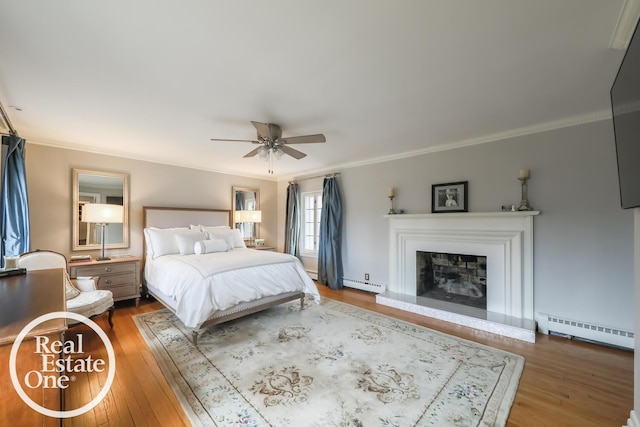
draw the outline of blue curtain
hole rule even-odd
[[[2,212],[0,228],[1,237],[0,258],[0,265],[4,268],[4,255],[17,255],[29,251],[29,214],[27,194],[25,159],[25,140],[15,135],[2,136],[2,146],[7,145],[7,153],[2,168],[2,193],[0,204]]]
[[[320,222],[318,268],[318,282],[327,285],[332,289],[339,289],[343,288],[343,269],[341,249],[342,215],[342,210],[340,193],[337,180],[334,176],[330,178],[325,178],[323,182],[323,195],[322,208]]]
[[[299,251],[300,221],[300,208],[299,187],[297,183],[290,183],[287,189],[286,212],[285,243],[284,252],[298,257]]]

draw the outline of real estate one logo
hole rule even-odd
[[[115,355],[113,347],[105,332],[94,322],[85,316],[76,313],[59,311],[46,314],[34,319],[21,330],[12,346],[9,360],[11,381],[16,391],[21,398],[29,407],[43,415],[56,418],[71,418],[85,413],[91,410],[102,401],[109,391],[115,376]],[[41,369],[28,371],[20,378],[16,370],[17,354],[23,341],[32,329],[43,322],[61,318],[73,319],[83,323],[93,329],[103,342],[107,351],[108,359],[108,368],[105,360],[88,355],[84,358],[84,348],[83,335],[79,334],[76,341],[69,341],[55,340],[48,336],[35,336],[34,344],[34,353],[38,358]],[[58,389],[62,394],[75,379],[77,374],[84,373],[100,373],[107,369],[107,378],[102,389],[95,398],[78,409],[57,411],[43,407],[31,399],[25,391],[24,387],[31,389]]]

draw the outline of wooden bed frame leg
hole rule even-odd
[[[198,334],[198,330],[193,330],[192,333],[192,339],[194,346],[197,346]]]
[[[303,295],[300,299],[300,309],[303,310],[304,308],[304,302],[305,296]]]

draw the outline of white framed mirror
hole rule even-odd
[[[98,223],[87,222],[83,221],[83,207],[89,203],[106,204],[122,206],[123,212],[122,223],[111,223],[104,230],[105,248],[129,248],[129,174],[114,173],[80,169],[73,169],[72,206],[73,213],[72,234],[72,251],[101,249],[103,236],[101,232],[102,229]]]
[[[236,222],[237,212],[242,211],[260,211],[260,190],[255,188],[232,186],[232,216],[234,224],[234,228],[240,229],[242,235],[245,240],[251,240],[260,237],[260,233],[259,222]]]

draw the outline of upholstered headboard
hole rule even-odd
[[[143,206],[144,223],[144,227],[172,228],[175,227],[188,227],[192,224],[196,225],[200,224],[209,226],[224,225],[231,226],[231,210],[209,209],[186,208],[172,207],[151,207]]]

